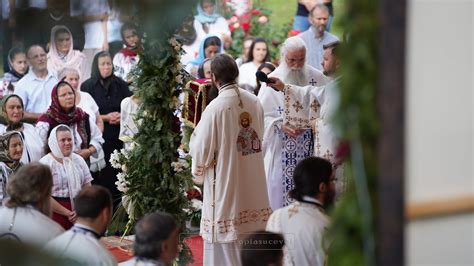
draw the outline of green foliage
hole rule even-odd
[[[116,167],[121,167],[123,172],[119,177],[118,186],[123,192],[123,206],[128,212],[129,220],[126,231],[130,230],[137,221],[146,214],[157,211],[164,211],[172,214],[183,227],[187,218],[184,209],[189,207],[189,201],[184,193],[193,185],[189,174],[177,173],[171,163],[179,160],[178,148],[181,142],[179,120],[174,114],[179,107],[178,97],[181,92],[179,88],[184,86],[187,75],[181,66],[179,56],[182,51],[174,36],[184,20],[196,5],[196,1],[184,0],[175,0],[172,5],[166,1],[125,1],[121,3],[122,8],[136,10],[137,21],[144,33],[143,43],[144,48],[140,55],[140,60],[134,72],[133,86],[139,89],[136,93],[141,101],[136,120],[140,131],[133,137],[134,147],[129,151],[123,150],[115,154],[111,160]],[[186,264],[190,255],[188,251],[184,256],[180,256],[179,264]]]
[[[376,145],[378,128],[376,106],[377,58],[377,31],[378,27],[377,14],[377,2],[372,0],[355,0],[346,2],[345,9],[339,16],[339,27],[345,29],[349,40],[336,49],[341,62],[341,96],[339,109],[335,120],[342,134],[342,138],[349,141],[351,148],[350,158],[344,173],[350,182],[347,193],[332,214],[333,223],[328,233],[332,241],[328,262],[330,266],[361,265],[375,265],[374,238],[374,215],[372,211],[375,203]]]

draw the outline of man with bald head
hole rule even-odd
[[[24,105],[25,119],[31,122],[35,123],[41,114],[46,112],[51,101],[51,93],[54,87],[58,83],[58,79],[54,76],[52,72],[48,71],[47,64],[47,55],[44,49],[39,45],[33,45],[28,48],[26,56],[30,66],[30,70],[27,75],[20,79],[14,92],[22,98]]]
[[[308,18],[312,26],[307,30],[299,35],[298,36],[302,38],[306,44],[307,48],[308,58],[308,64],[319,70],[322,70],[323,54],[323,46],[328,44],[333,43],[339,40],[336,36],[326,31],[326,27],[329,21],[329,12],[328,7],[323,4],[317,4],[311,11]]]
[[[286,206],[289,203],[287,195],[292,188],[292,180],[291,182],[292,170],[298,161],[312,155],[311,149],[311,145],[305,145],[306,141],[311,141],[312,135],[310,131],[291,128],[282,123],[285,106],[285,98],[282,92],[278,92],[268,88],[264,83],[258,95],[264,111],[264,121],[265,123],[263,141],[263,147],[265,167],[270,203],[273,210]],[[269,76],[278,78],[286,83],[301,86],[324,86],[327,82],[327,78],[318,70],[306,63],[308,54],[304,41],[298,37],[291,37],[284,42],[281,48],[281,64]],[[288,156],[292,158],[298,158],[295,160],[281,160]],[[294,134],[299,130],[303,134]],[[290,143],[297,143],[297,145],[290,145]]]

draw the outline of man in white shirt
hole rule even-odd
[[[43,48],[39,45],[31,45],[27,51],[27,59],[30,66],[30,71],[16,84],[15,94],[19,95],[22,99],[25,107],[25,111],[24,120],[35,123],[41,114],[47,111],[51,101],[51,93],[54,87],[59,81],[47,67],[47,55]]]
[[[323,4],[317,4],[311,11],[309,16],[309,20],[312,25],[309,29],[298,35],[298,37],[302,38],[306,44],[307,48],[308,56],[308,64],[319,70],[322,70],[323,54],[323,46],[327,44],[332,43],[339,40],[339,38],[325,30],[328,23],[329,15],[329,11],[327,7]]]
[[[99,240],[106,230],[112,216],[112,198],[110,192],[102,187],[93,185],[84,188],[79,192],[74,201],[77,218],[75,225],[69,230],[47,243],[45,250],[57,256],[70,258],[86,265],[118,265],[112,254],[105,248]]]
[[[219,94],[206,108],[191,137],[190,144],[190,153],[192,157],[192,171],[196,182],[204,182],[204,195],[200,233],[204,240],[204,265],[241,265],[240,260],[238,240],[243,238],[246,233],[264,229],[266,222],[271,211],[269,207],[261,146],[264,124],[262,107],[256,96],[238,87],[236,81],[239,74],[237,66],[233,58],[225,54],[220,54],[213,59],[211,65],[212,78],[213,82],[219,90]]]
[[[9,181],[7,185],[7,190],[9,197],[4,202],[4,206],[0,208],[0,239],[9,238],[20,242],[38,247],[42,247],[46,242],[54,238],[65,231],[60,226],[50,218],[52,214],[51,203],[51,191],[53,183],[50,167],[34,162],[21,167]]]
[[[263,149],[265,166],[270,204],[273,210],[280,208],[289,204],[288,193],[293,187],[292,182],[292,173],[294,168],[299,161],[307,157],[312,156],[312,145],[307,145],[307,143],[312,141],[311,128],[301,129],[301,134],[296,135],[291,132],[295,130],[291,128],[283,122],[284,111],[286,107],[288,100],[283,93],[269,88],[266,84],[262,84],[258,97],[263,106],[265,122],[265,127],[263,139]],[[281,47],[282,61],[280,65],[268,77],[276,77],[286,83],[302,86],[312,85],[313,86],[324,86],[328,81],[327,77],[320,71],[307,64],[307,52],[305,43],[300,37],[291,37],[286,40]],[[313,106],[317,107],[318,103],[308,103],[308,106]]]
[[[179,249],[179,238],[180,228],[176,223],[175,219],[170,214],[163,212],[156,212],[147,215],[138,222],[135,227],[134,257],[126,262],[120,264],[123,266],[168,266],[172,265],[178,255]]]
[[[331,206],[334,200],[335,190],[335,179],[331,163],[323,158],[313,157],[305,159],[298,164],[294,172],[294,179],[295,187],[289,194],[296,201],[286,207],[276,210],[270,217],[266,229],[268,231],[282,234],[285,240],[284,255],[284,265],[294,265],[303,266],[307,265],[324,266],[327,246],[327,242],[323,241],[325,229],[329,226],[330,220],[326,213],[326,209]]]

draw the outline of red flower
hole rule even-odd
[[[250,12],[254,15],[259,16],[261,13],[261,11],[257,9],[254,9]]]
[[[296,36],[302,32],[299,30],[292,30],[288,32],[288,37],[291,37]]]
[[[250,28],[250,24],[248,23],[242,23],[242,28],[244,31],[248,31]]]
[[[187,200],[197,199],[202,200],[202,196],[200,192],[196,189],[192,189],[186,192],[186,197],[189,199]]]
[[[336,155],[335,157],[337,164],[343,163],[342,162],[349,156],[350,152],[350,142],[347,140],[345,140],[340,142],[336,150]]]

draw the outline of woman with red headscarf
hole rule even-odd
[[[73,89],[70,84],[64,81],[60,81],[53,89],[51,97],[52,101],[50,106],[46,113],[41,116],[40,117],[36,126],[36,130],[44,144],[46,151],[46,143],[52,129],[61,124],[67,125],[71,128],[75,144],[73,148],[73,151],[81,156],[87,161],[90,156],[102,149],[102,144],[104,141],[101,133],[97,126],[89,116],[89,115],[80,108],[75,105],[75,94]]]

